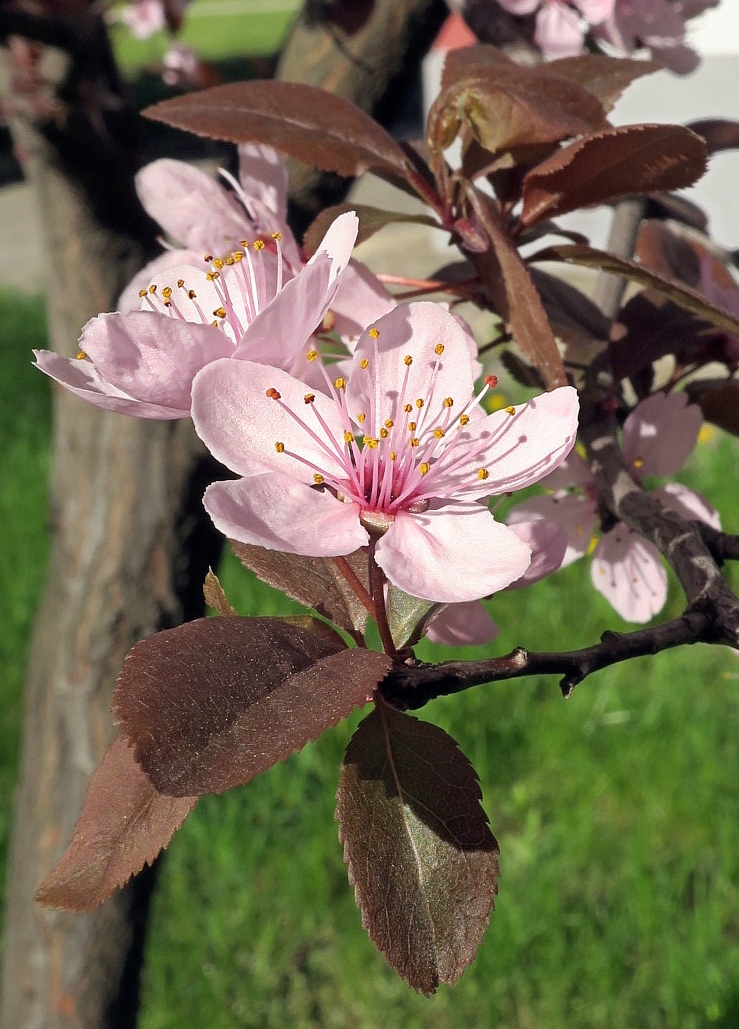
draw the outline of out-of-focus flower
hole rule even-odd
[[[117,19],[128,28],[135,39],[144,40],[165,29],[167,23],[164,6],[161,0],[135,0],[135,2],[127,5],[117,12]]]
[[[698,54],[685,43],[685,21],[717,5],[718,0],[617,0],[613,11],[596,30],[596,37],[606,40],[622,52],[630,54],[639,49],[645,48],[674,72],[684,74],[694,69],[699,61]]]
[[[625,620],[640,623],[646,622],[663,608],[667,594],[667,578],[659,552],[652,544],[619,522],[593,546],[597,517],[597,503],[594,484],[588,468],[577,454],[571,454],[558,470],[544,482],[555,493],[532,498],[515,507],[508,519],[527,520],[538,517],[557,520],[567,533],[568,543],[562,567],[592,551],[591,577],[595,587]],[[636,482],[652,476],[669,477],[677,472],[695,446],[702,422],[700,407],[688,403],[685,393],[652,394],[636,406],[624,423],[622,449],[623,459]],[[666,506],[687,519],[700,520],[718,529],[720,524],[719,515],[700,495],[673,481],[651,492]]]
[[[504,588],[527,571],[531,548],[506,526],[497,523],[484,502],[493,494],[513,491],[538,480],[562,461],[574,443],[577,423],[577,393],[567,386],[487,417],[478,405],[492,381],[476,396],[473,390],[473,361],[467,335],[456,319],[439,304],[418,303],[396,307],[362,335],[353,354],[349,375],[332,380],[325,371],[326,393],[307,391],[304,381],[264,365],[218,361],[201,371],[193,384],[193,419],[197,431],[215,457],[243,478],[211,485],[203,501],[216,526],[228,537],[288,553],[326,557],[347,555],[372,543],[375,560],[391,582],[411,595],[439,602],[471,601]]]
[[[195,50],[190,46],[174,41],[168,48],[162,60],[162,78],[166,84],[173,87],[194,88],[199,84],[200,60]]]
[[[615,0],[498,0],[500,6],[512,14],[521,16],[536,13],[535,43],[546,57],[561,58],[578,55],[582,50],[585,37],[590,28],[601,23],[613,13]]]

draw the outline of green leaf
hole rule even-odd
[[[405,177],[409,166],[403,150],[379,124],[349,101],[317,87],[296,83],[258,80],[221,85],[166,100],[144,110],[145,116],[200,135],[236,143],[261,142],[310,165],[345,176],[356,176],[373,167]]]
[[[437,727],[400,712],[380,700],[375,711],[361,723],[347,749],[340,776],[336,816],[363,925],[378,949],[415,990],[431,995],[440,983],[454,983],[474,958],[493,910],[499,872],[497,844],[480,803],[481,793],[476,773],[453,739]]]
[[[200,619],[148,637],[133,648],[117,681],[113,708],[135,750],[135,757],[158,791],[177,797],[221,792],[247,782],[310,741],[371,698],[374,690],[391,665],[386,655],[361,649],[349,650],[336,633],[316,632],[277,618]]]
[[[117,888],[122,886],[146,864],[150,864],[168,843],[196,804],[197,798],[193,796],[171,797],[160,794],[136,762],[131,746],[124,736],[119,736],[111,745],[91,780],[83,808],[69,845],[55,868],[45,877],[35,896],[40,903],[77,912],[91,911]]]
[[[443,605],[411,596],[390,583],[387,592],[387,613],[390,630],[395,645],[399,650],[404,647],[413,645],[420,640],[431,617],[437,613]]]

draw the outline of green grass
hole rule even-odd
[[[390,971],[364,935],[347,878],[332,816],[338,766],[359,714],[245,788],[202,801],[174,840],[162,865],[148,946],[141,1029],[332,1027],[435,1029],[469,1026],[544,1029],[704,1029],[739,1025],[739,747],[739,661],[719,648],[694,647],[600,672],[563,701],[553,678],[488,685],[432,704],[422,713],[454,734],[480,774],[486,808],[501,846],[502,875],[497,909],[476,962],[454,989],[444,987],[431,1000],[416,996]],[[0,440],[3,456],[0,502],[6,541],[0,555],[0,582],[9,598],[0,642],[3,667],[0,832],[5,836],[17,748],[23,656],[44,565],[45,480],[48,461],[49,408],[47,382],[29,365],[27,349],[42,342],[43,322],[37,303],[0,294],[4,344],[0,351]],[[592,642],[605,627],[622,627],[590,585],[587,566],[582,562],[535,588],[497,598],[492,609],[503,630],[497,652],[515,645],[571,647]],[[732,494],[737,442],[721,437],[701,447],[682,479],[706,492],[724,513],[728,529],[739,530]],[[229,597],[242,612],[281,613],[296,609],[227,559],[220,573]],[[667,615],[679,611],[680,594],[673,584]]]
[[[186,12],[182,29],[176,37],[177,41],[193,47],[203,60],[214,61],[274,54],[279,50],[299,7],[297,0],[291,9],[288,5],[275,5],[278,9],[270,11],[265,3],[255,5],[243,0],[240,12],[238,2],[225,3],[221,0],[196,0]],[[159,64],[172,39],[167,33],[162,32],[142,41],[134,38],[124,25],[112,25],[112,37],[117,59],[126,76],[132,76],[142,69]]]

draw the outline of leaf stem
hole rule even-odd
[[[372,617],[377,620],[375,604],[372,598],[346,559],[340,556],[331,559],[334,563],[357,597]]]
[[[374,558],[374,546],[370,548],[369,565],[370,587],[375,608],[375,617],[378,627],[384,652],[394,660],[400,657],[394,643],[387,616],[385,601],[385,591],[386,579],[383,571],[377,564]]]

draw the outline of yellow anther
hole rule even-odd
[[[191,289],[189,289],[187,293],[188,299],[193,300],[197,297],[195,290]]]
[[[452,407],[454,403],[453,398],[449,397],[446,397],[443,402],[443,406],[446,408],[450,408]]]
[[[177,280],[177,284],[178,288],[183,288],[184,286],[184,279],[180,278]]]
[[[424,407],[424,403],[423,399],[419,398],[417,398],[415,402],[416,407],[420,410],[420,409]]]
[[[405,413],[410,413],[412,410],[412,405],[410,404],[405,404],[403,409]]]
[[[505,408],[506,413],[510,416],[514,416],[516,412],[515,411],[515,406],[511,405],[510,405]]]
[[[379,331],[375,326],[368,328],[368,335],[373,339],[377,339],[379,336]]]
[[[460,426],[466,426],[470,420],[469,415],[463,413],[459,418],[459,422]]]
[[[216,328],[219,328],[219,324],[218,320],[213,320],[211,323],[212,326]]]
[[[214,258],[212,254],[205,254],[203,260],[208,263],[212,262]]]
[[[408,367],[412,365],[413,359],[411,355],[406,355],[403,360],[404,360],[404,364]]]
[[[321,485],[324,481],[324,477],[322,475],[318,473],[314,473],[313,477],[314,481],[317,485]]]
[[[315,393],[308,393],[304,395],[304,400],[305,404],[312,404],[315,400]]]
[[[380,429],[380,436],[383,440],[387,438],[389,434],[387,429],[383,427],[383,428]]]
[[[365,413],[359,413],[356,417],[356,421],[361,424],[365,421],[366,417]]]
[[[224,307],[221,306],[212,312],[215,317],[219,319],[224,319],[227,313]]]
[[[419,465],[419,471],[422,476],[428,473],[430,469],[430,463],[424,462]]]
[[[338,390],[343,390],[346,386],[346,379],[340,376],[334,380],[334,387]]]
[[[162,292],[162,296],[167,300],[171,299],[172,291],[171,287],[168,286],[163,288]]]
[[[243,239],[239,241],[239,246],[243,249],[245,250],[249,248],[250,244],[249,240]]]
[[[149,288],[149,292],[150,294],[154,294],[157,292],[157,288],[156,284],[152,284]]]
[[[438,439],[440,439],[444,438],[446,434],[445,433],[441,428],[438,428],[433,431],[433,435]]]
[[[416,431],[417,426],[417,422],[413,421],[410,421],[407,426],[407,429],[412,432]]]
[[[360,366],[362,369],[366,369],[369,365],[369,360],[366,358],[364,358],[360,360]]]
[[[87,359],[88,354],[81,349],[80,348],[77,352],[76,357],[77,360],[82,360]]]
[[[636,457],[633,462],[634,468],[638,470],[642,468],[644,464],[644,460],[640,457]]]
[[[206,275],[206,281],[212,281],[217,280],[220,276],[219,272],[215,271],[209,271]]]
[[[318,350],[311,350],[306,353],[306,358],[310,363],[316,360],[318,356]]]
[[[489,476],[488,470],[484,468],[480,468],[477,472],[478,479],[482,480],[486,480]]]
[[[140,298],[145,298],[148,294],[148,290],[146,289],[141,289],[138,294]]]
[[[284,443],[279,441],[275,441],[275,449],[277,453],[283,453],[285,449]]]
[[[389,455],[391,461],[395,461],[397,458],[397,452],[395,451],[391,451]]]
[[[225,264],[229,266],[231,266],[234,264],[234,260],[232,256],[229,255],[225,260]]]
[[[385,420],[384,424],[387,429],[393,428],[394,424],[394,420],[389,418]]]
[[[254,242],[253,247],[254,251],[260,251],[265,249],[265,241],[259,239]]]
[[[354,442],[354,435],[348,431],[344,431],[344,441],[348,444]]]
[[[244,256],[243,251],[235,251],[232,255],[232,259],[234,263],[238,263],[243,260]]]
[[[420,440],[415,437],[410,440],[410,441],[409,445],[413,448],[415,448],[419,446]]]
[[[216,258],[213,262],[215,268],[221,270],[224,266],[224,261],[220,258]]]
[[[363,444],[370,449],[377,449],[379,445],[379,439],[367,436],[363,436]]]
[[[445,349],[444,344],[440,343],[435,346],[434,350],[437,355],[440,356],[442,355]]]
[[[271,234],[271,238],[277,241],[281,241],[282,239],[282,233],[278,231],[275,232]]]

